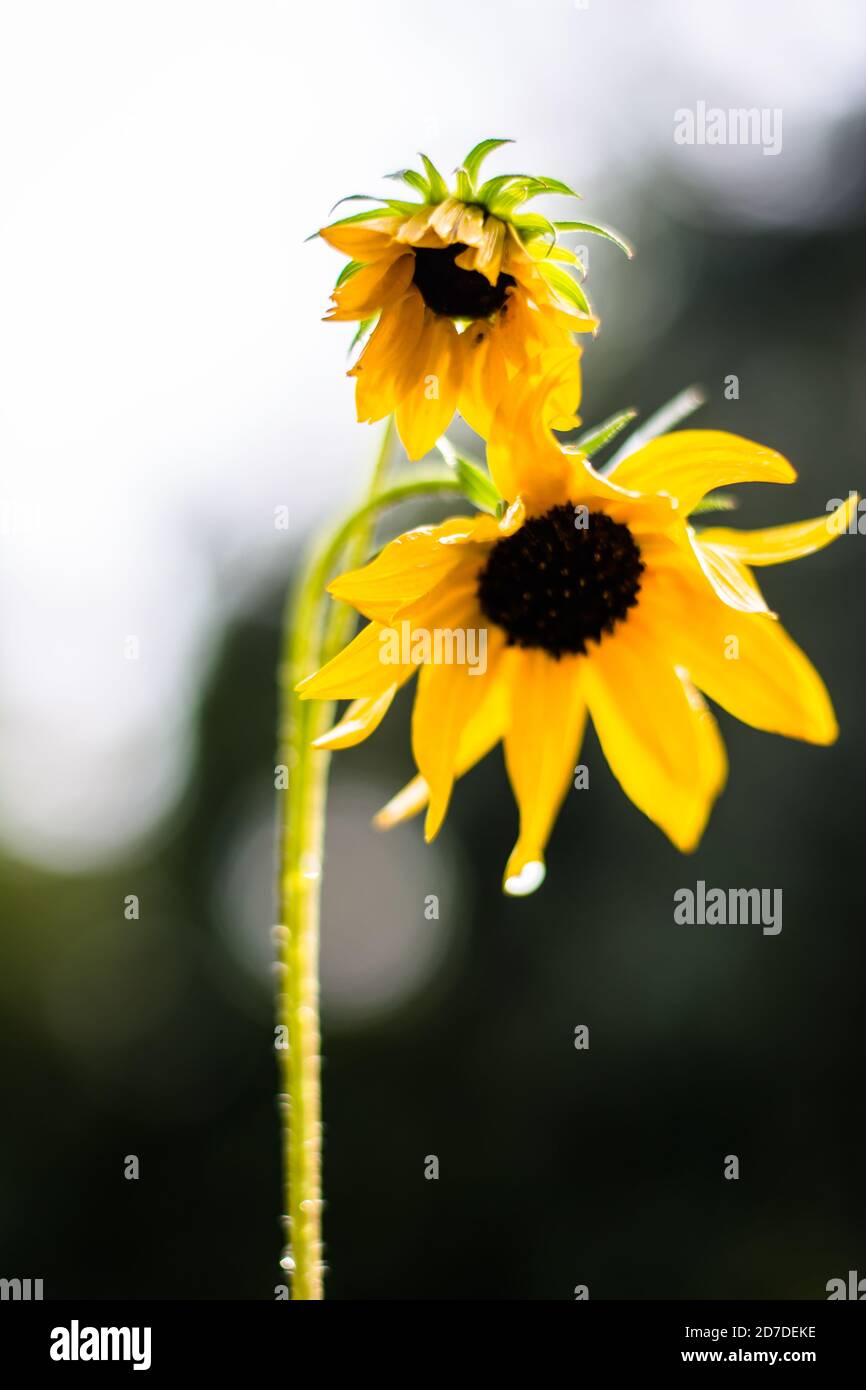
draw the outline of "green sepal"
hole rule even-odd
[[[430,195],[430,187],[427,180],[417,171],[410,169],[403,169],[385,176],[390,180],[404,182],[420,194],[427,202]]]
[[[498,509],[503,500],[489,475],[482,466],[458,454],[444,434],[437,442],[436,446],[448,466],[453,469],[467,499],[479,509],[493,515],[498,515]]]
[[[718,493],[704,498],[691,510],[690,515],[695,516],[706,513],[719,512],[725,512],[735,510],[738,504],[736,498],[729,494]]]
[[[365,210],[330,223],[328,227],[339,227],[370,220],[379,217],[397,215],[386,207],[380,207]],[[320,230],[311,235],[307,240],[311,240],[320,234]]]
[[[693,384],[679,393],[645,420],[624,443],[607,465],[607,472],[614,470],[618,464],[633,453],[637,452],[652,440],[668,433],[702,406],[706,399],[702,388]]]
[[[635,419],[638,412],[632,407],[610,416],[599,425],[593,427],[578,437],[575,441],[563,446],[566,453],[578,453],[590,458],[599,451]]]
[[[556,293],[576,307],[582,314],[592,317],[593,313],[590,305],[582,289],[575,279],[566,271],[555,264],[538,262],[539,269]]]
[[[524,184],[532,177],[526,174],[508,173],[489,179],[481,186],[477,193],[477,201],[490,208],[492,201],[507,187],[516,183]]]
[[[351,354],[357,345],[361,340],[370,330],[376,321],[377,315],[374,315],[363,320],[361,320],[348,348],[348,354]]]
[[[353,260],[346,263],[341,270],[335,283],[334,289],[336,290],[349,279],[364,267],[365,263]]]
[[[430,201],[437,204],[446,200],[449,195],[448,187],[443,177],[431,160],[426,155],[420,154],[426,172],[430,190]]]
[[[487,201],[487,207],[492,215],[506,218],[532,195],[530,191],[531,179],[527,178],[513,181],[496,192]]]
[[[456,198],[465,203],[469,203],[473,200],[474,194],[474,189],[472,181],[465,168],[461,166],[456,171],[456,179],[455,194]]]
[[[628,242],[617,233],[608,228],[587,222],[575,221],[556,221],[554,225],[558,231],[582,231],[599,235],[610,241],[621,249],[630,260],[634,255],[634,250]]]
[[[507,139],[488,138],[476,144],[463,160],[462,165],[473,187],[477,180],[481,164],[493,150],[514,141]]]
[[[582,195],[560,180],[544,177],[536,177],[531,180],[533,187],[529,196],[534,197],[543,193],[558,194],[582,200]]]
[[[548,219],[537,213],[525,213],[515,216],[512,220],[512,224],[522,235],[523,241],[530,241],[535,239],[549,237],[553,245],[556,241],[556,228]]]
[[[345,196],[336,201],[329,210],[329,215],[345,202],[352,201],[381,202],[384,200],[377,195],[354,194]]]
[[[385,201],[387,208],[400,215],[407,216],[415,216],[419,211],[421,205],[413,202],[398,200],[386,199]]]

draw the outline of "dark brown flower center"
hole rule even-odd
[[[458,267],[454,260],[468,248],[460,242],[441,249],[419,247],[415,249],[415,266],[413,279],[427,306],[436,313],[446,317],[474,319],[487,317],[502,307],[505,301],[507,288],[515,284],[514,278],[507,274],[500,274],[495,284],[491,285],[487,278],[479,272]]]
[[[479,600],[485,616],[505,631],[509,645],[543,649],[558,659],[564,653],[585,653],[590,639],[597,642],[627,616],[628,610],[636,604],[644,568],[639,549],[628,527],[599,512],[561,504],[539,517],[530,518],[516,533],[496,543],[479,578]]]

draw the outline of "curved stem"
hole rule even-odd
[[[288,1245],[281,1264],[290,1274],[293,1300],[323,1299],[319,983],[319,929],[329,753],[311,748],[311,743],[333,723],[334,702],[300,701],[293,691],[297,683],[328,660],[348,639],[356,614],[343,603],[332,604],[325,618],[326,584],[344,556],[352,567],[364,561],[380,509],[424,495],[462,491],[453,479],[421,480],[381,491],[392,440],[392,425],[388,421],[365,503],[316,551],[286,609],[279,679],[280,717],[278,764],[288,769],[288,789],[283,793],[278,887],[281,991],[279,1001],[280,1038],[278,1044],[282,1085],[284,1202]]]

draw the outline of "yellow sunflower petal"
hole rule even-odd
[[[510,691],[503,677],[501,664],[494,677],[486,683],[487,690],[482,701],[466,722],[460,737],[455,764],[455,779],[461,777],[479,762],[503,738],[510,706]],[[374,822],[378,828],[387,829],[417,814],[426,807],[429,801],[429,785],[419,773],[377,813]]]
[[[383,638],[388,633],[381,623],[371,622],[340,652],[316,672],[302,680],[295,688],[303,699],[348,699],[377,698],[392,684],[403,684],[413,674],[415,667],[411,662],[394,664],[383,659],[387,654]]]
[[[362,354],[348,374],[356,378],[356,407],[359,422],[380,420],[393,411],[397,403],[415,381],[415,363],[425,321],[425,308],[420,293],[413,287],[402,297],[385,308]]]
[[[445,816],[457,770],[457,759],[462,735],[468,721],[484,700],[489,682],[494,679],[502,640],[495,628],[483,628],[487,634],[486,669],[481,675],[478,667],[431,662],[424,665],[420,673],[412,720],[412,748],[418,770],[431,791],[425,826],[425,837],[429,841],[436,835]]]
[[[465,205],[461,216],[454,229],[454,240],[464,244],[474,252],[483,240],[484,212],[479,206]],[[469,268],[476,269],[475,258],[473,253],[473,265]],[[460,256],[456,262],[460,264]]]
[[[593,648],[584,673],[586,697],[593,723],[609,766],[631,801],[663,830],[680,851],[691,851],[698,843],[714,801],[724,784],[728,762],[714,718],[692,688],[679,676],[663,642],[655,641],[630,618],[625,627]]]
[[[523,493],[540,509],[564,500],[566,484],[571,472],[572,459],[564,453],[550,431],[551,416],[560,413],[565,394],[579,403],[581,388],[580,354],[575,348],[569,349],[543,354],[514,378],[499,402],[492,421],[487,451],[488,466],[500,493],[509,500]]]
[[[795,482],[796,473],[788,461],[776,451],[735,435],[719,431],[683,430],[657,438],[628,456],[612,471],[611,480],[622,486],[645,493],[663,493],[677,499],[682,513],[687,516],[706,494],[722,486],[754,481],[784,483]]]
[[[331,320],[348,321],[363,319],[379,311],[404,294],[411,283],[414,269],[414,254],[405,253],[393,259],[386,257],[364,267],[332,294],[334,305],[326,317]]]
[[[402,224],[398,217],[384,215],[380,218],[370,219],[359,223],[335,225],[321,229],[319,236],[334,248],[358,261],[370,262],[390,253],[394,243],[394,239]]]
[[[674,649],[677,663],[686,669],[691,680],[711,699],[746,724],[764,730],[822,745],[833,743],[839,731],[828,692],[815,668],[778,621],[768,614],[737,612],[723,605],[707,587],[674,576],[666,576],[649,590],[642,605],[646,620],[652,622],[659,641]]]
[[[393,683],[377,696],[366,697],[353,701],[337,724],[313,742],[312,746],[319,749],[336,750],[355,746],[372,734],[382,721],[390,706],[398,689],[398,683]]]
[[[460,378],[461,358],[457,330],[451,321],[428,311],[420,342],[415,354],[413,383],[400,400],[396,412],[396,422],[399,435],[410,459],[420,459],[433,448],[439,436],[445,432],[455,411]]]
[[[455,231],[461,220],[465,211],[465,204],[454,198],[448,198],[432,210],[429,221],[431,228],[447,246],[456,240]]]
[[[519,837],[506,866],[503,889],[512,896],[522,896],[538,887],[544,876],[544,851],[557,813],[571,781],[585,725],[586,708],[581,679],[581,659],[570,655],[558,660],[540,650],[516,650],[508,653],[512,706],[504,742],[507,769],[520,814]]]
[[[403,221],[396,234],[397,240],[402,244],[416,246],[422,243],[429,235],[430,222],[434,209],[425,205],[415,214]]]
[[[495,217],[488,216],[485,221],[481,240],[476,249],[475,269],[486,277],[491,285],[496,285],[502,269],[502,261],[505,243],[505,224]]]
[[[847,531],[852,520],[857,514],[859,495],[853,494],[832,512],[807,521],[758,530],[742,531],[732,528],[708,528],[699,532],[698,539],[703,544],[708,544],[751,566],[765,566],[794,560],[822,549]]]
[[[551,334],[549,327],[540,313],[529,301],[523,291],[511,286],[507,292],[505,303],[497,318],[500,342],[511,365],[518,371],[526,365],[528,360],[551,348],[580,350],[574,346],[569,336],[557,331]]]
[[[606,476],[599,474],[583,454],[563,448],[551,432],[554,422],[580,401],[580,349],[574,347],[541,353],[511,380],[493,415],[487,451],[490,472],[503,497],[524,496],[528,513],[541,514],[552,506],[568,502],[596,504],[615,512],[638,531],[649,523],[654,527],[671,524],[675,504],[668,498],[643,498]]]
[[[458,409],[471,428],[484,437],[489,434],[492,414],[508,387],[509,377],[507,361],[499,340],[498,324],[479,322],[468,325],[460,336],[461,366]]]
[[[749,568],[729,552],[708,542],[704,534],[697,536],[689,526],[687,532],[693,553],[703,574],[709,581],[716,595],[728,606],[743,612],[771,612]]]
[[[466,545],[493,543],[501,530],[494,518],[480,515],[473,518],[454,518],[435,526],[422,526],[403,534],[386,545],[375,559],[363,567],[344,573],[330,583],[327,589],[334,597],[349,603],[368,618],[387,621],[400,609],[424,596],[464,560]]]

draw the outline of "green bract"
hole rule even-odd
[[[545,259],[564,262],[579,270],[583,269],[580,259],[568,248],[556,244],[561,232],[583,232],[601,236],[615,244],[630,258],[633,254],[632,248],[622,236],[607,227],[586,221],[552,221],[537,212],[520,211],[527,202],[542,195],[558,195],[579,198],[579,194],[562,180],[519,173],[506,173],[479,183],[480,168],[488,154],[512,141],[500,138],[487,138],[475,145],[454,172],[454,184],[452,188],[427,155],[420,155],[424,172],[410,168],[398,170],[385,177],[405,183],[422,201],[417,202],[374,195],[352,194],[335,204],[335,208],[348,201],[367,201],[378,205],[342,218],[330,225],[339,226],[390,216],[410,217],[425,207],[438,205],[452,198],[462,203],[482,208],[488,214],[512,226],[526,247],[546,242]],[[561,272],[556,277],[556,289],[583,314],[591,312],[584,295],[570,277]],[[354,264],[343,271],[338,286],[357,268]],[[553,268],[545,267],[549,279]]]

